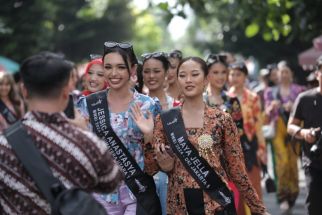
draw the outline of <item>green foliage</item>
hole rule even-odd
[[[245,32],[246,36],[250,38],[256,36],[259,31],[260,28],[258,24],[257,23],[253,23],[249,25],[246,27],[246,28]]]
[[[68,58],[77,61],[88,58],[89,53],[95,53],[102,54],[103,46],[104,41],[110,40],[121,41],[129,41],[133,36],[133,31],[132,27],[135,19],[128,6],[129,0],[48,0],[10,1],[1,0],[0,15],[0,38],[1,54],[14,59],[20,61],[30,55],[43,50],[48,50],[65,53]]]
[[[288,38],[289,43],[298,38],[306,43],[318,35],[322,34],[322,14],[319,10],[322,6],[322,1],[320,0],[311,1],[297,0],[220,0],[216,1],[196,0],[176,0],[175,6],[167,9],[170,13],[177,7],[181,8],[188,3],[198,16],[207,20],[214,19],[220,20],[223,26],[227,24],[233,29],[237,27],[244,28],[245,35],[248,37],[253,37],[260,34],[265,41],[278,41],[284,38]],[[177,12],[175,15],[179,15]]]
[[[134,27],[134,30],[136,33],[133,40],[135,52],[139,55],[140,55],[146,52],[153,52],[159,49],[160,46],[162,42],[162,36],[163,32],[161,27],[158,24],[154,16],[149,13],[146,12],[137,17]]]

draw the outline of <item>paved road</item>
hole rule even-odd
[[[276,201],[276,193],[270,194],[265,193],[264,196],[264,203],[271,215],[282,215],[281,210],[280,212],[279,206]],[[298,198],[294,207],[293,206],[292,215],[305,215],[305,210],[304,206],[305,202],[306,189],[302,187]]]
[[[305,179],[303,170],[299,167],[301,166],[300,162],[298,162],[299,170],[300,191],[300,193],[297,200],[295,205],[294,206],[292,211],[292,215],[305,215],[305,201],[307,190],[305,186]],[[269,193],[271,194],[266,193],[265,189],[263,188],[264,197],[263,195],[265,205],[270,213],[272,215],[282,215],[276,200],[276,193]],[[273,176],[273,171],[271,163],[272,163],[270,154],[269,153],[268,160],[268,165],[269,171],[271,176]],[[265,184],[262,184],[262,188],[263,186]],[[270,151],[269,149],[268,152]]]

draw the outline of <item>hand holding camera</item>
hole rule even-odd
[[[303,138],[307,143],[311,143],[311,144],[316,142],[317,138],[317,134],[318,134],[320,130],[319,126],[318,128],[304,129],[301,130],[301,135]]]
[[[318,158],[322,156],[322,132],[318,132],[320,131],[320,129],[317,131],[313,131],[312,135],[315,136],[315,137],[317,140],[311,148],[310,151],[312,157],[314,158]]]

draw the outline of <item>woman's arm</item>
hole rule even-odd
[[[235,124],[230,116],[226,115],[223,127],[224,131],[223,146],[224,146],[223,151],[225,160],[227,164],[226,171],[230,180],[232,180],[237,187],[240,192],[243,196],[247,204],[250,208],[253,213],[265,214],[265,208],[262,202],[259,198],[248,177],[245,166],[244,161],[244,157],[240,142],[239,136]]]

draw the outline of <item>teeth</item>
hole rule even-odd
[[[109,80],[113,83],[118,83],[122,80],[120,79],[111,79]]]
[[[99,85],[96,83],[90,82],[90,86],[93,87],[97,87]]]

